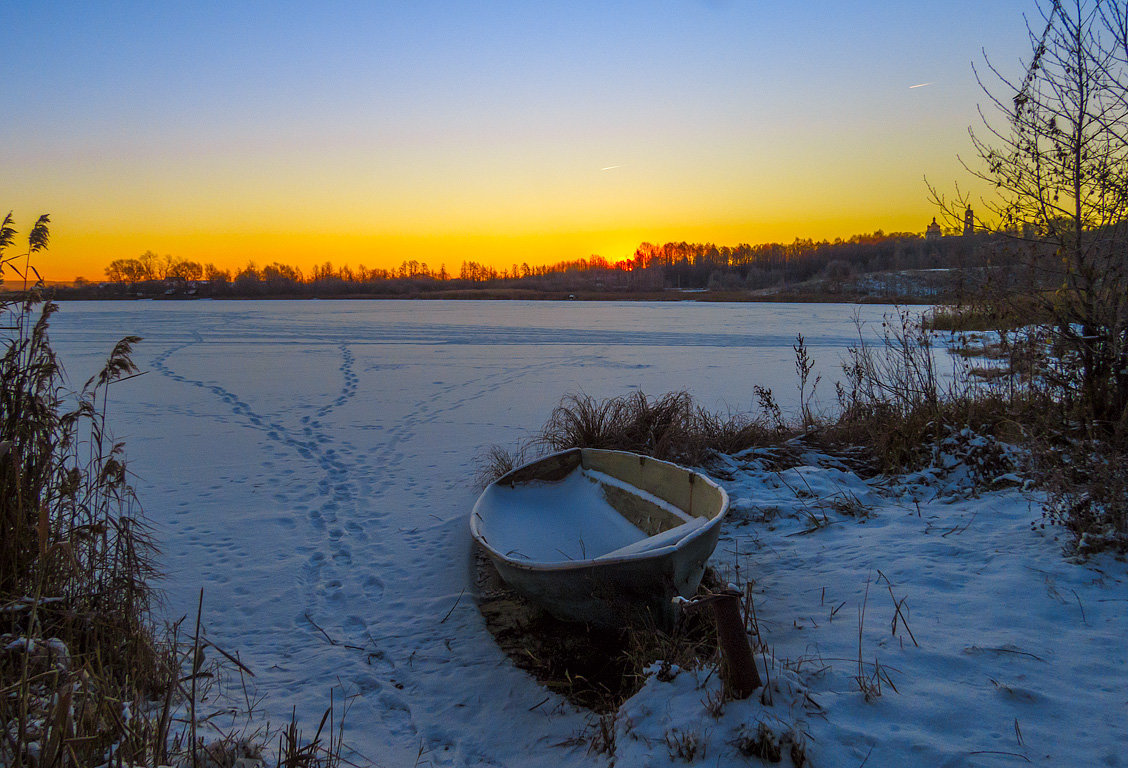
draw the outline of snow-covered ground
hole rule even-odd
[[[823,375],[826,400],[844,348],[855,339],[850,307],[827,305],[304,301],[64,304],[51,334],[74,381],[83,380],[120,335],[143,335],[135,359],[148,374],[119,385],[109,420],[128,447],[137,488],[162,545],[168,617],[193,614],[201,586],[208,636],[251,666],[263,714],[284,721],[293,706],[311,731],[332,697],[348,701],[345,740],[379,765],[586,765],[607,763],[608,754],[590,754],[582,738],[595,719],[547,693],[496,649],[468,592],[471,568],[467,516],[475,498],[475,456],[490,443],[513,444],[537,428],[563,394],[582,390],[601,398],[639,387],[651,395],[685,387],[711,408],[750,409],[754,383],[772,387],[784,406],[795,404],[793,337],[802,331]],[[817,455],[787,469],[752,455],[723,460],[713,468],[733,499],[733,514],[713,561],[730,581],[752,581],[761,637],[770,647],[771,707],[755,701],[729,703],[719,718],[708,712],[717,676],[684,671],[666,683],[654,676],[614,719],[616,766],[674,763],[743,764],[760,722],[777,735],[795,732],[813,765],[1122,765],[1126,749],[1128,598],[1125,564],[1106,558],[1082,565],[1063,560],[1050,532],[1030,529],[1040,518],[1037,503],[1013,488],[965,499],[953,468],[901,482],[867,481]],[[863,682],[882,688],[867,701],[858,683],[859,623]],[[882,308],[864,307],[866,319],[879,321]]]
[[[939,455],[936,468],[906,477],[865,481],[830,457],[808,452],[792,467],[780,466],[763,453],[754,451],[712,465],[733,499],[733,512],[713,562],[733,582],[751,581],[759,630],[771,649],[772,707],[756,701],[729,705],[719,720],[705,706],[718,684],[714,678],[699,689],[700,673],[675,686],[652,678],[618,718],[619,765],[663,764],[670,759],[664,736],[672,726],[703,737],[710,760],[734,761],[743,736],[756,736],[761,721],[778,736],[792,734],[814,766],[1107,765],[1127,765],[1128,663],[1128,567],[1107,556],[1082,565],[1064,560],[1052,529],[1041,530],[1038,502],[1014,488],[969,496],[966,472],[952,454]]]

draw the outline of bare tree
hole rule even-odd
[[[1026,267],[1016,304],[1054,353],[1045,357],[1041,372],[1071,412],[1087,426],[1103,432],[1128,426],[1128,191],[1128,17],[1124,0],[1056,0],[1038,3],[1039,22],[1027,25],[1032,52],[1020,79],[1009,77],[987,59],[985,72],[975,72],[994,115],[983,116],[984,132],[970,131],[977,160],[964,165],[974,176],[989,183],[994,195],[980,202],[987,211],[976,226],[1006,234],[1005,248]],[[933,189],[933,195],[948,218],[962,217],[969,202],[964,196],[948,202]]]

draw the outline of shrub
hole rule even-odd
[[[1078,554],[1086,555],[1105,550],[1128,552],[1128,468],[1123,447],[1105,440],[1077,440],[1064,445],[1045,444],[1035,453],[1037,474],[1049,497],[1042,511],[1045,522],[1065,528],[1071,535]]]

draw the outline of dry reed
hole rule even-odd
[[[157,630],[152,617],[155,546],[130,483],[123,444],[112,439],[106,420],[110,387],[139,374],[130,357],[137,337],[125,337],[113,347],[102,369],[76,392],[68,389],[64,372],[49,341],[48,327],[57,306],[44,298],[31,258],[49,244],[48,216],[39,217],[29,234],[26,251],[8,254],[17,234],[10,213],[0,224],[0,275],[9,270],[24,278],[24,291],[0,299],[3,352],[0,356],[0,753],[0,766],[161,765],[232,765],[237,757],[262,758],[260,743],[271,735],[245,728],[221,734],[204,744],[197,736],[197,700],[204,697],[196,682],[214,679],[215,669],[202,669],[204,640],[199,623],[189,646],[179,636],[179,622],[164,633]],[[341,763],[340,728],[333,730],[331,708],[313,740],[303,740],[293,720],[280,738],[275,756],[278,766],[335,766]],[[220,652],[243,672],[247,670],[232,655]]]

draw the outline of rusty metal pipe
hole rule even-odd
[[[695,599],[684,605],[686,610],[697,610],[708,604],[712,607],[722,658],[722,677],[732,696],[737,699],[745,699],[762,684],[748,639],[740,609],[740,593],[730,590]]]

